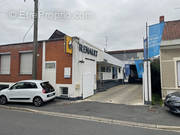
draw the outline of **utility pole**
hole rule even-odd
[[[33,64],[32,73],[32,77],[35,81],[37,78],[37,58],[38,44],[38,0],[34,0],[34,30],[33,43],[34,41],[33,45],[34,49],[33,47]]]

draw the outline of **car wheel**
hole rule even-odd
[[[33,103],[36,107],[40,107],[43,103],[43,99],[42,101],[41,97],[35,97],[33,101]]]
[[[5,105],[7,102],[7,98],[5,96],[1,96],[0,99],[0,103],[1,105]]]

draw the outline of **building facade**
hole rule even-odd
[[[113,51],[108,51],[107,53],[113,56],[114,57],[115,57],[120,60],[125,61],[132,61],[142,59],[144,59],[144,49],[133,49],[129,50],[125,50]]]
[[[97,84],[98,80],[118,80],[123,79],[123,74],[121,70],[124,65],[124,63],[85,41],[77,37],[71,37],[57,30],[53,34],[48,40],[40,41],[38,43],[38,50],[37,59],[38,63],[37,68],[37,80],[47,80],[55,87],[57,96],[67,98],[85,98],[94,94],[94,92],[97,88]],[[10,84],[10,85],[18,81],[32,79],[32,69],[33,47],[33,43],[29,42],[30,43],[23,43],[4,45],[0,46],[0,85]]]
[[[177,21],[171,21],[165,22],[164,30],[163,33],[162,40],[160,48],[160,58],[161,76],[161,80],[162,96],[164,99],[167,94],[178,91],[180,92],[180,20],[175,20]]]

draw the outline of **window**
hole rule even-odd
[[[105,72],[105,67],[101,67],[101,72]]]
[[[48,82],[44,82],[40,84],[42,87],[46,92],[47,93],[49,93],[55,91],[52,85]]]
[[[106,67],[105,70],[106,68],[106,72],[111,72],[111,67]]]
[[[0,74],[10,74],[10,55],[8,54],[2,54],[4,55],[0,55]]]
[[[1,84],[0,87],[0,91],[4,89],[9,88],[9,85],[3,84]]]
[[[56,64],[54,63],[46,63],[45,66],[46,69],[52,69],[56,68]]]
[[[31,53],[21,53],[20,56],[20,74],[32,74],[32,66],[33,54]]]
[[[18,83],[17,83],[10,88],[11,89],[23,89],[24,87],[24,83],[22,82]]]
[[[24,85],[24,89],[33,89],[37,88],[37,85],[35,83],[31,82],[25,82]]]
[[[20,82],[18,83],[17,83],[10,88],[11,89],[33,89],[37,88],[37,85],[35,83],[31,82]]]
[[[121,67],[119,67],[119,73],[121,73]]]
[[[66,87],[61,87],[61,94],[65,96],[69,95],[68,94],[68,88]]]

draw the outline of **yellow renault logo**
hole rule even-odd
[[[72,37],[68,36],[65,36],[65,52],[69,54],[72,54],[72,48],[73,50],[72,43]]]

